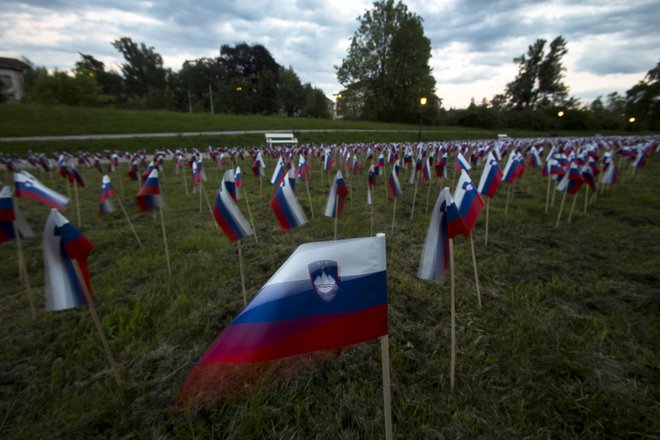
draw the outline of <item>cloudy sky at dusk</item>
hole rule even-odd
[[[163,56],[166,67],[178,70],[186,59],[217,56],[221,45],[243,42],[264,44],[279,64],[293,67],[302,82],[310,82],[330,96],[340,90],[334,68],[346,55],[350,40],[358,25],[357,18],[370,8],[373,2],[361,0],[309,0],[289,1],[281,0],[225,1],[199,0],[184,2],[180,0],[3,0],[0,4],[0,56],[26,57],[36,65],[68,71],[79,58],[78,52],[90,54],[106,63],[106,68],[118,69],[122,58],[109,42],[124,35],[153,47]],[[565,80],[571,94],[587,102],[615,91],[623,94],[660,61],[660,6],[656,0],[539,1],[521,0],[411,0],[404,2],[411,11],[422,17],[426,36],[431,40],[432,50],[431,66],[437,82],[437,93],[446,107],[466,107],[473,96],[478,101],[502,92],[518,71],[512,57],[521,55],[538,38],[549,40],[561,34],[568,42],[568,53],[564,60],[567,69]]]

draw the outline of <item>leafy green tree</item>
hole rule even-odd
[[[44,68],[36,68],[35,72],[34,85],[30,88],[29,100],[49,104],[80,105],[96,106],[106,104],[108,99],[103,96],[101,88],[97,82],[91,76],[77,74],[73,76],[61,71],[55,71],[51,74]]]
[[[660,130],[660,61],[659,63],[645,75],[644,79],[639,82],[626,92],[626,110],[627,116],[635,117],[638,124],[653,130]]]
[[[518,63],[519,69],[518,74],[514,80],[507,85],[505,93],[510,107],[517,109],[548,109],[559,106],[573,105],[574,101],[568,99],[568,88],[563,82],[563,73],[565,69],[562,63],[562,58],[567,54],[566,40],[559,36],[550,43],[550,50],[546,55],[544,51],[546,39],[538,39],[528,47],[527,53],[513,59]]]
[[[278,94],[280,108],[290,117],[299,113],[304,102],[305,92],[298,76],[294,71],[292,67],[287,68],[281,68],[279,73]]]
[[[76,76],[88,76],[95,79],[100,86],[103,94],[113,98],[111,100],[124,101],[124,86],[122,77],[117,72],[111,71],[106,71],[104,63],[88,54],[79,53],[81,59],[75,63],[74,70]]]
[[[437,111],[438,100],[435,94],[435,82],[428,63],[431,56],[431,48],[430,41],[424,34],[421,18],[408,10],[407,6],[400,1],[396,3],[392,0],[375,1],[372,8],[359,18],[359,27],[352,38],[347,56],[343,60],[341,66],[335,66],[339,82],[347,89],[342,92],[344,103],[349,112],[366,119],[412,122],[418,120],[420,110],[419,97],[427,97],[428,101],[426,113],[432,114]]]
[[[302,116],[318,118],[330,118],[330,113],[328,107],[328,100],[322,90],[313,87],[310,83],[306,83],[303,87],[304,93],[304,101],[301,114]]]
[[[149,93],[153,94],[153,90],[164,90],[167,84],[167,78],[168,72],[163,66],[163,60],[160,54],[156,52],[154,47],[148,47],[143,43],[138,44],[128,37],[123,37],[112,42],[112,44],[123,56],[126,62],[120,66],[124,77],[126,89],[129,96],[136,97],[144,97]]]

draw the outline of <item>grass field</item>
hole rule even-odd
[[[537,170],[529,170],[515,188],[508,216],[504,216],[505,184],[491,204],[489,244],[484,246],[484,213],[477,224],[474,235],[484,308],[478,310],[469,242],[461,237],[455,243],[457,278],[457,382],[453,394],[449,389],[449,287],[416,279],[416,271],[430,215],[425,212],[426,186],[420,186],[414,217],[411,221],[413,187],[404,183],[404,197],[397,203],[396,224],[391,234],[392,200],[386,201],[382,177],[376,189],[376,230],[387,232],[390,340],[394,433],[399,439],[628,438],[660,438],[660,167],[657,154],[650,156],[648,167],[631,176],[626,165],[624,181],[602,195],[583,213],[584,193],[580,193],[572,223],[555,227],[559,197],[548,215],[544,213],[545,183]],[[86,308],[47,314],[39,309],[37,321],[31,321],[26,293],[18,279],[15,242],[0,244],[0,351],[0,439],[179,438],[384,439],[380,347],[376,341],[352,347],[312,369],[212,410],[174,415],[175,398],[182,381],[214,338],[243,309],[236,250],[216,229],[205,201],[185,194],[182,176],[174,174],[169,162],[161,186],[168,208],[164,213],[174,274],[168,277],[159,222],[154,216],[138,214],[134,201],[136,183],[112,178],[146,247],[139,248],[120,212],[97,217],[100,176],[95,170],[84,170],[89,186],[80,190],[82,228],[96,246],[88,259],[99,313],[126,384],[117,389]],[[320,215],[327,197],[328,177],[322,186],[319,165],[315,159],[311,184],[315,220],[311,216],[304,189],[298,197],[311,222],[290,233],[281,233],[266,202],[274,190],[265,182],[261,199],[257,182],[250,174],[245,180],[259,241],[249,238],[243,242],[249,296],[253,296],[299,243],[332,239],[333,221]],[[49,209],[21,198],[20,205],[38,236],[24,242],[33,294],[43,304],[42,226]],[[351,198],[339,226],[339,239],[370,235],[365,169],[351,182]],[[66,195],[63,178],[43,176],[43,182]],[[208,168],[208,188],[217,188],[221,174]],[[431,204],[441,185],[433,182]],[[64,214],[76,224],[75,209]],[[2,171],[0,180],[7,183],[11,178]],[[250,171],[247,160],[240,168]]]

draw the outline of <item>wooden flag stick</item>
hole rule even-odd
[[[245,197],[246,204],[249,218],[254,234],[255,239],[255,243],[258,243],[258,241],[256,229],[253,220],[250,206],[248,197],[247,192],[245,187],[242,187],[242,192]]]
[[[171,268],[170,258],[169,253],[165,227],[164,220],[164,216],[162,206],[159,206],[160,215],[162,231],[164,245],[166,258],[167,263],[168,273],[170,276],[172,275]]]
[[[489,205],[490,197],[486,197],[486,214],[485,233],[485,244],[487,247],[488,241],[489,221]]]
[[[569,213],[568,220],[568,221],[566,222],[571,223],[573,213],[576,202],[578,197],[577,198],[577,193],[573,195],[573,199]]]
[[[305,181],[308,198],[310,209],[312,220],[314,220],[314,212],[313,207],[310,190],[309,187],[309,177],[308,175],[306,179],[305,177]]]
[[[203,182],[200,180],[198,184],[199,186],[199,188],[197,188],[199,193],[199,210],[200,214],[202,211],[202,194]]]
[[[339,197],[337,194],[335,197],[335,201],[334,220],[334,240],[337,240],[338,217],[338,211]]]
[[[411,212],[410,220],[412,221],[413,219],[415,206],[416,198],[418,187],[418,177],[419,176],[415,175],[415,184]],[[416,171],[412,171],[416,174],[418,172]]]
[[[384,408],[385,430],[385,436],[386,440],[392,440],[393,438],[392,420],[391,413],[391,388],[390,371],[389,348],[389,339],[387,334],[381,337],[380,337],[382,360],[383,390]]]
[[[432,180],[430,179],[429,178],[427,191],[426,202],[425,213],[428,213],[430,198],[432,184]]]
[[[122,198],[124,197],[124,191],[122,174],[120,168],[121,163],[118,163],[117,167],[117,171],[119,178],[120,193]]]
[[[555,227],[558,227],[560,222],[561,216],[563,211],[563,207],[565,202],[567,191],[564,191],[559,210],[556,222]]]
[[[392,235],[394,234],[395,218],[396,206],[396,202],[398,198],[398,197],[393,196],[394,199],[393,208],[392,222],[391,231]]]
[[[549,208],[550,197],[551,179],[551,175],[548,175],[548,180],[546,194],[545,212],[547,215]]]
[[[557,181],[559,180],[555,180],[554,191],[552,191],[552,195],[550,205],[551,207],[555,207],[554,206],[556,191],[559,182]]]
[[[262,177],[260,173],[259,178],[259,199],[261,200],[263,198],[262,187],[263,186],[262,181]]]
[[[203,192],[205,200],[206,200],[207,206],[212,217],[214,219],[213,212],[208,195],[207,190],[206,192],[205,186],[202,186],[201,188],[201,192]]]
[[[478,303],[478,307],[481,311],[482,306],[481,304],[480,287],[477,269],[475,249],[474,248],[474,244],[473,235],[470,231],[470,241],[472,257],[475,278],[476,288]]]
[[[456,319],[455,300],[455,288],[454,269],[453,246],[453,239],[449,238],[449,253],[450,275],[450,317],[451,327],[450,326],[451,335],[450,370],[450,391],[454,391],[455,375],[456,347],[456,340],[455,323]]]
[[[244,307],[247,303],[247,296],[246,292],[245,283],[244,264],[242,255],[241,240],[237,240],[237,245],[239,261],[239,269],[241,282],[242,294],[244,303]]]
[[[508,216],[508,212],[509,204],[511,197],[512,188],[513,184],[510,184],[507,191],[507,197],[505,207],[505,216]]]
[[[19,267],[19,278],[22,278],[25,284],[26,293],[27,293],[30,306],[31,315],[33,320],[36,320],[36,311],[30,285],[29,278],[26,265],[23,251],[22,242],[19,231],[16,225],[16,221],[12,221],[13,228],[17,246],[18,253]]]
[[[78,187],[77,183],[73,183],[75,200],[76,207],[76,211],[78,226],[79,228],[82,227],[81,221],[79,200],[78,191],[77,187]]]
[[[585,186],[585,197],[584,210],[584,214],[587,214],[588,203],[589,199],[589,187],[587,186]]]
[[[186,196],[189,197],[189,192],[187,184],[186,174],[186,170],[184,169],[182,173],[182,176],[184,184],[185,192],[186,192]]]
[[[117,383],[117,385],[122,386],[122,380],[120,376],[116,362],[107,342],[104,331],[95,309],[94,303],[88,290],[87,285],[78,264],[77,260],[73,259],[71,261],[75,271],[77,279],[82,290],[91,316],[93,320],[110,364],[111,369]]]
[[[117,200],[124,215],[140,247],[143,247],[135,228],[130,219],[125,209],[122,201],[121,198],[117,198]]]

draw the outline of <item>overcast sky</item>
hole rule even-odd
[[[303,82],[310,82],[330,96],[340,90],[334,69],[346,55],[350,40],[358,26],[357,18],[372,6],[373,2],[362,0],[240,0],[236,1],[190,0],[1,0],[0,5],[0,56],[11,57],[25,56],[38,66],[69,70],[79,58],[78,52],[91,54],[116,70],[123,60],[109,42],[124,35],[153,47],[163,56],[165,66],[177,71],[186,59],[217,56],[221,45],[242,42],[263,44],[279,64],[292,67]],[[473,97],[478,101],[502,92],[518,71],[512,57],[521,55],[538,38],[552,39],[560,34],[567,40],[569,51],[564,60],[567,69],[565,80],[571,94],[586,102],[615,91],[623,94],[660,61],[660,3],[656,0],[538,1],[524,0],[407,0],[404,4],[423,19],[424,30],[432,45],[431,67],[437,82],[436,92],[446,107],[465,108]]]

